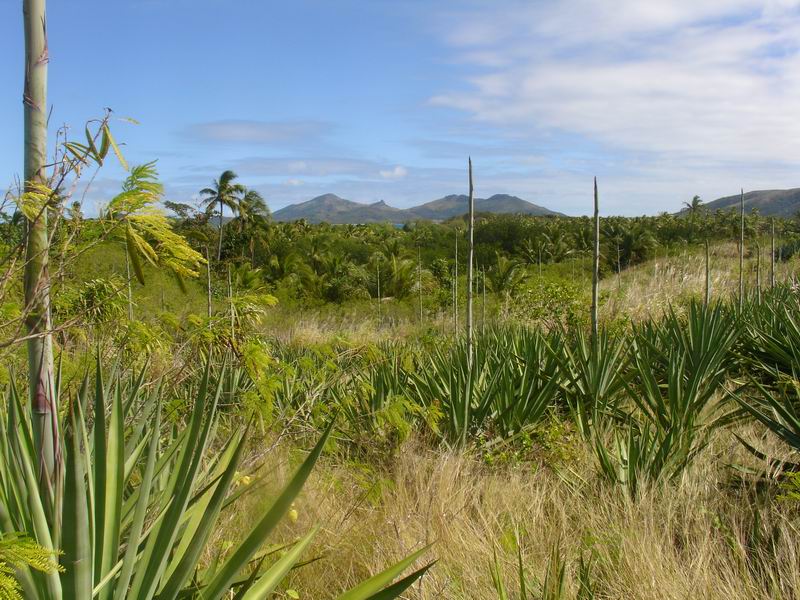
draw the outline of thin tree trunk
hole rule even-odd
[[[467,278],[467,307],[466,326],[467,348],[468,359],[471,366],[472,361],[473,339],[473,268],[474,246],[474,192],[471,156],[469,159],[469,199],[468,216],[469,220],[468,227],[468,255]]]
[[[771,243],[770,266],[770,284],[771,288],[774,288],[776,283],[775,276],[775,220],[773,216],[771,226]]]
[[[592,277],[592,295],[591,316],[592,338],[593,344],[597,344],[598,332],[598,296],[599,274],[600,234],[599,200],[598,195],[597,179],[595,176],[594,181],[594,235],[593,254]]]
[[[217,263],[221,261],[222,240],[223,230],[223,205],[221,201],[219,203],[219,208],[220,212],[219,217],[218,247]]]
[[[707,238],[705,241],[705,285],[704,306],[708,308],[710,301],[711,284],[710,277],[710,256],[709,243]]]
[[[133,310],[132,289],[132,285],[130,269],[130,261],[129,256],[127,251],[125,252],[126,270],[127,293],[128,311],[128,320],[131,321],[133,320]]]
[[[233,346],[235,342],[235,312],[234,308],[232,286],[230,264],[227,268],[228,288],[229,309],[230,315],[230,322],[231,342]]]
[[[458,240],[459,232],[456,228],[455,247],[454,281],[454,327],[455,335],[458,336],[459,327],[458,320]]]
[[[618,241],[616,245],[617,253],[617,257],[618,259],[617,264],[617,281],[618,293],[622,292],[621,291],[621,260],[620,247]]]
[[[423,320],[423,298],[421,280],[421,247],[422,246],[418,245],[418,285],[419,307],[419,323],[422,324]]]
[[[378,320],[379,327],[382,319],[381,316],[381,300],[380,277],[380,263],[379,259],[376,263],[377,277],[377,298]]]
[[[542,254],[541,247],[539,247],[538,252],[538,276],[541,281],[542,273]]]
[[[486,290],[485,269],[483,266],[481,269],[482,295],[482,334],[486,335],[485,334],[486,330]]]
[[[742,187],[740,197],[740,228],[739,251],[739,301],[738,303],[740,312],[743,308],[744,298],[744,239],[745,225],[744,206],[743,189]]]
[[[756,279],[757,301],[760,305],[761,299],[761,251],[760,244],[756,242],[756,250],[757,254],[756,261]]]
[[[33,220],[26,220],[26,260],[24,272],[25,321],[28,334],[34,335],[27,341],[29,394],[33,418],[33,440],[38,459],[37,476],[45,504],[50,507],[53,522],[58,511],[54,503],[63,479],[63,468],[55,391],[50,312],[50,285],[48,267],[49,242],[47,220],[47,211],[44,207]],[[24,115],[24,189],[29,192],[34,184],[47,184],[45,172],[47,145],[47,82],[49,57],[46,30],[45,0],[23,0],[23,15],[25,38]]]
[[[456,300],[455,281],[454,270],[453,273],[453,279],[451,285],[452,309],[452,313],[453,329],[455,334],[457,334],[457,329],[456,306]]]

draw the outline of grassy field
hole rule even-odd
[[[116,309],[91,329],[67,329],[59,336],[63,396],[79,394],[83,375],[94,367],[86,348],[99,343],[103,356],[125,358],[131,375],[147,362],[142,388],[163,390],[166,417],[177,427],[184,423],[209,349],[234,366],[221,385],[220,411],[207,464],[211,468],[248,421],[252,429],[231,487],[234,491],[259,481],[256,492],[244,495],[223,511],[199,560],[204,569],[226,560],[272,503],[324,428],[335,419],[333,434],[304,487],[271,537],[265,564],[274,564],[316,524],[321,529],[275,592],[278,598],[332,598],[414,551],[430,546],[416,566],[435,560],[435,565],[399,597],[410,599],[793,598],[800,584],[800,481],[770,461],[796,460],[800,420],[792,421],[798,396],[791,348],[800,347],[795,313],[800,306],[793,284],[796,259],[776,266],[777,291],[770,291],[768,260],[762,259],[762,300],[758,300],[753,256],[746,260],[744,311],[737,311],[738,259],[735,244],[712,246],[712,308],[701,308],[706,271],[702,248],[662,256],[602,279],[600,312],[604,334],[595,348],[586,337],[590,283],[583,260],[528,267],[526,284],[514,295],[476,297],[476,352],[470,364],[463,339],[455,339],[452,306],[424,311],[421,322],[414,298],[354,301],[338,304],[289,301],[262,304],[272,290],[239,289],[229,298],[226,273],[213,273],[212,317],[208,319],[204,277],[180,286],[176,280],[147,267],[146,285],[132,284],[134,320],[128,322],[123,248],[107,244],[83,253],[65,283],[67,289],[90,289],[95,280],[117,281],[113,297]]]
[[[448,598],[520,598],[520,563],[530,598],[793,598],[800,584],[798,522],[800,506],[789,488],[763,480],[764,461],[750,454],[739,438],[758,448],[768,457],[787,458],[787,447],[759,425],[746,420],[710,430],[701,452],[673,477],[648,482],[635,494],[625,493],[624,487],[609,485],[590,442],[584,441],[570,419],[550,414],[510,442],[478,428],[479,442],[463,448],[436,441],[436,435],[419,428],[384,445],[371,438],[355,451],[347,447],[353,433],[343,432],[341,444],[320,464],[297,506],[299,520],[282,528],[287,541],[312,523],[326,523],[310,554],[318,559],[293,575],[289,586],[304,598],[323,598],[420,546],[431,543],[436,566],[403,597],[419,599]],[[603,316],[608,323],[641,321],[675,306],[681,315],[691,299],[701,297],[705,279],[703,255],[691,254],[655,260],[622,273],[619,284],[614,276],[603,281]],[[713,294],[731,297],[737,291],[735,246],[714,247],[712,278]],[[321,320],[311,318],[290,335],[299,345],[331,343],[335,338]],[[385,330],[369,332],[364,320],[334,327],[336,334],[368,344],[386,341]],[[276,441],[269,474],[278,473],[292,447],[289,437]],[[219,533],[220,544],[239,529],[252,507],[247,503]],[[709,405],[725,402],[725,392],[742,374],[729,372],[723,388],[711,391]],[[793,263],[779,265],[775,278],[782,282],[793,277]],[[407,322],[402,336],[409,341],[420,332]],[[610,448],[617,442],[614,431],[601,433]],[[755,288],[755,274],[746,277],[747,287]],[[711,410],[706,407],[700,421],[711,420]],[[397,339],[398,328],[389,328],[389,337]],[[762,275],[766,290],[769,275]],[[322,391],[317,401],[327,402]],[[506,591],[497,591],[500,580]]]

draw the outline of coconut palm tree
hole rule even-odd
[[[217,262],[221,259],[223,229],[223,210],[226,206],[234,212],[237,212],[240,199],[246,192],[245,188],[241,184],[233,183],[237,176],[232,170],[226,170],[220,175],[219,179],[212,182],[212,187],[201,190],[200,193],[203,203],[207,205],[207,210],[212,211],[215,204],[218,206],[219,214],[219,236]]]
[[[684,205],[693,217],[700,212],[703,202],[699,196],[695,195],[690,202],[684,202]]]
[[[525,274],[519,263],[498,253],[496,253],[496,265],[486,273],[487,283],[492,292],[496,294],[501,294],[505,297],[511,296],[522,284],[525,279]]]
[[[269,219],[270,215],[269,209],[264,199],[258,191],[250,189],[244,189],[238,202],[237,209],[239,216],[239,224],[240,230],[246,227],[249,222],[260,217],[264,219]]]
[[[684,202],[684,206],[689,212],[690,223],[689,238],[689,242],[693,241],[696,218],[700,212],[703,203],[701,199],[698,195],[695,195],[690,202]]]
[[[263,248],[267,241],[269,224],[271,216],[268,206],[259,192],[251,189],[246,189],[239,200],[237,208],[238,212],[237,225],[239,234],[244,234],[242,241],[242,257],[244,257],[245,245],[249,251],[251,266],[255,261],[255,247],[260,244]]]

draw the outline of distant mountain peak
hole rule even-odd
[[[791,217],[800,211],[800,188],[792,188],[790,189],[757,190],[744,192],[744,207],[748,213],[754,208],[758,209],[759,213],[764,216]],[[725,210],[738,210],[741,198],[740,194],[733,195],[724,197],[702,204],[701,208],[708,211]],[[689,210],[684,208],[679,214],[686,214]]]
[[[398,223],[422,219],[426,220],[441,221],[468,213],[468,196],[463,194],[452,194],[415,207],[404,209],[393,207],[382,200],[369,204],[356,202],[342,198],[332,193],[327,193],[304,202],[288,206],[274,212],[273,217],[279,221],[291,221],[304,219],[310,222],[349,223],[390,222]],[[496,194],[486,199],[475,198],[475,211],[482,212],[539,215],[559,215],[553,211],[508,194]]]

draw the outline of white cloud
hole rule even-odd
[[[304,181],[301,179],[293,178],[289,178],[284,181],[284,184],[288,186],[300,186],[304,184]]]
[[[400,165],[396,165],[393,169],[383,170],[379,171],[380,176],[386,179],[399,179],[405,177],[408,173],[407,169]]]
[[[613,5],[603,0],[547,0],[533,3],[514,0],[481,5],[444,17],[448,40],[459,61],[471,67],[466,89],[441,93],[431,99],[432,104],[463,110],[475,121],[502,129],[509,138],[550,134],[571,136],[627,160],[634,156],[633,177],[653,169],[666,178],[691,175],[693,164],[707,164],[711,185],[753,172],[765,163],[776,180],[786,179],[790,171],[800,185],[800,110],[800,3],[796,0],[617,0]]]

